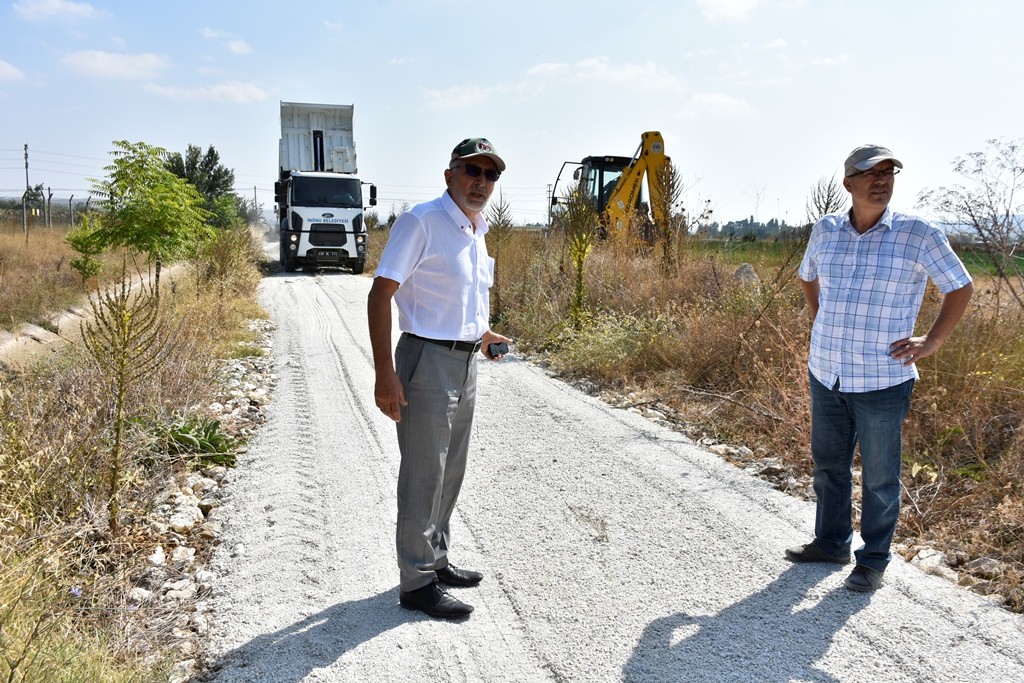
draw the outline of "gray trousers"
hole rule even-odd
[[[447,552],[450,544],[450,519],[464,479],[476,396],[477,365],[474,352],[451,350],[403,334],[396,348],[395,357],[396,371],[402,383],[408,405],[401,407],[401,419],[396,426],[401,457],[397,495],[398,512],[396,534],[397,555],[400,574],[400,591],[411,591],[433,583],[436,570],[448,566]]]

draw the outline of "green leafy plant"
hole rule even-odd
[[[100,211],[74,233],[74,241],[69,243],[87,258],[101,251],[121,247],[136,253],[144,253],[155,265],[154,289],[158,296],[161,266],[165,261],[184,257],[195,251],[196,244],[206,240],[213,233],[207,222],[210,213],[203,208],[204,198],[192,184],[168,170],[164,161],[165,150],[140,142],[132,143],[123,140],[114,142],[113,163],[104,169],[108,174],[106,180],[94,180],[92,193],[100,198]]]
[[[157,447],[160,451],[170,455],[185,456],[204,465],[212,464],[230,466],[235,466],[236,462],[235,452],[240,443],[222,430],[220,421],[188,415],[168,425],[154,428]]]

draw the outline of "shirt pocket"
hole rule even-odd
[[[911,295],[921,280],[923,272],[919,264],[912,259],[893,256],[873,263],[866,270],[866,278],[873,282],[877,283],[876,290],[891,296]]]

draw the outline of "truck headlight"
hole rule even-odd
[[[360,233],[355,236],[355,239],[356,243],[360,245],[365,244],[366,240],[366,236],[365,233]]]
[[[289,235],[289,240],[293,243],[297,243],[299,239],[299,235],[294,233]]]

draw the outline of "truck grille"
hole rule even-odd
[[[347,237],[343,226],[330,224],[320,224],[314,223],[310,225],[309,240],[312,245],[317,246],[339,247],[347,244]]]

